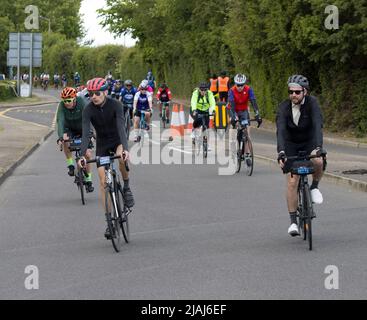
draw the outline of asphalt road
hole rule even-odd
[[[314,223],[314,249],[311,253],[302,239],[289,237],[287,233],[289,222],[284,195],[285,179],[279,170],[257,160],[253,177],[248,177],[242,172],[236,175],[218,176],[218,165],[162,165],[131,165],[131,185],[137,203],[131,216],[131,244],[125,245],[119,254],[115,253],[110,242],[103,238],[105,227],[104,215],[97,199],[98,191],[87,195],[87,205],[83,207],[71,178],[67,176],[63,155],[57,149],[54,134],[0,186],[0,262],[0,299],[235,299],[367,299],[367,251],[366,247],[367,201],[365,193],[347,191],[343,188],[324,182],[321,187],[326,203],[316,208],[318,217]],[[39,290],[26,290],[25,283],[29,275],[26,271],[27,266],[36,266],[39,273]],[[339,289],[329,290],[325,287],[329,274],[324,273],[328,266],[337,266],[339,273],[338,281],[334,280]],[[174,154],[191,156],[188,150],[178,148],[169,150]]]

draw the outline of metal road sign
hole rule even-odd
[[[18,58],[20,58],[20,67],[42,67],[42,33],[9,33],[9,50],[7,53],[7,66],[13,67],[14,66],[18,66]],[[30,58],[32,54],[32,62]]]

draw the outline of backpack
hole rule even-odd
[[[199,90],[199,88],[197,88],[196,91],[198,92],[198,96],[197,103],[199,103],[201,96]],[[207,102],[208,104],[209,102],[209,95],[207,90],[205,95]]]

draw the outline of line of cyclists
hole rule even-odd
[[[127,207],[132,208],[135,202],[129,184],[129,174],[126,170],[124,162],[129,160],[128,146],[124,122],[124,114],[128,113],[134,121],[135,142],[137,139],[137,132],[142,110],[148,113],[146,120],[149,128],[153,106],[153,96],[155,88],[155,82],[150,70],[145,78],[136,89],[131,80],[124,81],[123,86],[120,80],[113,81],[110,73],[104,78],[96,78],[88,81],[87,86],[78,92],[75,88],[68,87],[63,89],[57,113],[58,138],[58,144],[63,145],[68,169],[68,175],[73,176],[76,169],[67,143],[63,142],[74,136],[82,136],[81,152],[84,157],[79,161],[78,165],[85,166],[88,173],[86,180],[86,192],[93,192],[92,177],[90,167],[85,165],[87,159],[90,159],[92,154],[88,147],[90,140],[90,125],[92,124],[96,132],[97,139],[96,156],[108,156],[110,151],[121,156],[120,163],[120,169],[124,182],[124,199]],[[288,83],[289,97],[279,105],[276,121],[277,127],[278,161],[284,173],[287,173],[287,200],[291,223],[288,232],[291,236],[299,235],[296,219],[297,203],[297,189],[299,178],[289,173],[292,162],[287,161],[287,157],[296,156],[300,150],[305,150],[310,154],[325,155],[322,136],[322,119],[320,107],[315,97],[309,95],[309,84],[307,78],[301,75],[294,75],[289,78]],[[191,114],[194,119],[192,137],[194,138],[197,130],[213,115],[218,99],[226,102],[230,113],[231,123],[234,127],[238,121],[250,120],[249,107],[250,102],[255,114],[255,118],[260,126],[262,120],[253,89],[247,83],[247,77],[243,74],[237,74],[234,78],[234,85],[230,88],[229,81],[222,72],[223,83],[214,87],[215,78],[210,79],[210,84],[203,82],[193,91],[191,99]],[[316,169],[311,187],[311,194],[313,202],[319,204],[323,202],[322,194],[319,189],[319,183],[323,174],[320,158],[313,160]],[[159,87],[156,98],[160,102],[172,102],[172,93],[165,83]],[[100,182],[101,194],[104,195],[104,171],[99,168],[98,173]],[[209,117],[198,116],[203,114]],[[108,227],[105,236],[108,236]],[[209,122],[205,126],[209,128]],[[160,114],[162,109],[160,104]]]

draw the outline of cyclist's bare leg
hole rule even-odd
[[[100,203],[104,213],[105,207],[105,173],[105,169],[103,166],[98,168],[99,183],[100,187]],[[110,202],[109,205],[110,207]]]
[[[64,143],[66,142],[63,142],[63,147],[64,153],[66,157],[66,159],[71,159],[72,157],[72,153],[69,148],[70,147],[70,143],[68,142]]]
[[[297,212],[298,202],[297,194],[299,181],[300,177],[296,175],[287,174],[287,203],[289,212]]]
[[[250,139],[251,139],[250,134],[250,126],[247,126],[245,130],[247,130],[247,135],[249,138]],[[247,142],[245,145],[245,152],[246,154],[250,152]]]
[[[92,156],[92,151],[91,149],[87,149],[85,157],[87,161],[92,159],[93,155]],[[89,175],[91,172],[91,164],[87,164],[86,166],[86,170]]]
[[[166,111],[166,118],[169,119],[169,106],[168,105],[164,108],[167,108],[165,109]]]
[[[123,180],[128,180],[129,178],[129,173],[126,169],[125,163],[124,159],[118,159],[119,163],[119,167],[121,174],[123,178]],[[116,154],[121,153],[122,149],[122,145],[120,145],[117,147]]]
[[[151,113],[147,112],[146,114],[145,112],[145,116],[146,122],[149,126],[150,125]]]
[[[314,165],[315,173],[313,175],[313,180],[318,182],[321,181],[322,178],[324,173],[323,170],[323,159],[321,158],[314,158],[316,159],[311,159]]]

